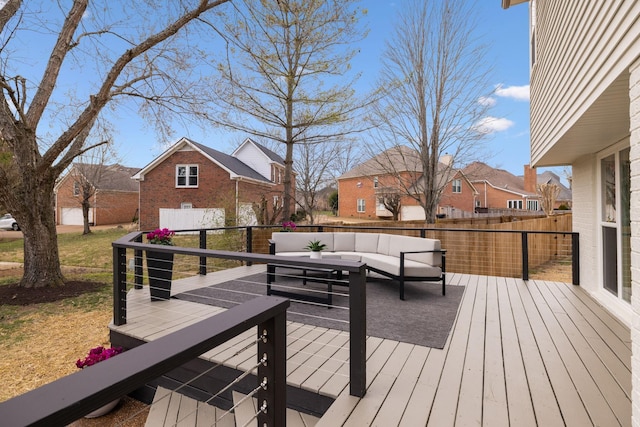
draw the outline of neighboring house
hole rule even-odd
[[[481,162],[473,162],[462,170],[478,192],[475,207],[476,212],[487,212],[505,210],[511,210],[540,211],[539,197],[536,191],[537,178],[535,169],[531,169],[527,164],[524,168],[524,177],[518,177],[505,170],[493,168]]]
[[[531,159],[534,166],[572,165],[573,217],[573,231],[579,233],[580,286],[631,328],[632,348],[640,349],[640,298],[636,294],[640,287],[640,211],[640,133],[640,1],[570,1],[530,0],[531,98]],[[640,353],[633,350],[632,362],[632,403],[633,413],[632,426],[640,425]],[[524,1],[502,0],[502,7],[506,8]]]
[[[131,180],[131,176],[140,169],[122,166],[117,164],[111,165],[77,163],[72,165],[68,173],[61,178],[54,189],[56,216],[56,223],[60,225],[83,225],[82,201],[85,184],[90,191],[89,223],[93,225],[104,225],[130,223],[134,221],[137,216],[138,207],[139,187],[137,182]]]
[[[400,194],[400,200],[401,208],[399,216],[400,220],[425,220],[424,210],[415,198],[410,196],[419,193],[419,179],[422,174],[422,168],[418,154],[415,150],[405,146],[396,146],[374,157],[355,167],[338,178],[338,216],[376,219],[381,218],[387,219],[392,217],[392,213],[385,208],[380,199],[383,195],[395,192]],[[448,184],[453,178],[455,173],[446,161],[446,159],[439,163],[440,172],[437,178],[445,187],[445,193],[448,188]],[[464,195],[460,194],[460,201],[455,203],[465,203],[464,199],[469,192],[473,192],[473,188],[468,188],[469,182],[463,179],[460,184],[466,188]]]
[[[556,199],[555,208],[557,209],[563,206],[570,209],[572,206],[572,193],[571,189],[567,188],[561,181],[560,177],[556,174],[550,171],[546,171],[538,175],[537,180],[538,185],[543,184],[553,184],[557,185],[560,190],[558,197]]]
[[[254,208],[263,204],[266,212],[273,219],[281,208],[283,190],[284,160],[275,153],[250,139],[246,139],[231,155],[226,154],[186,138],[181,139],[132,177],[140,183],[140,229],[145,230],[161,227],[184,229],[214,227],[232,224],[256,224],[256,216]]]

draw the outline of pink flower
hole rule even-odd
[[[90,350],[87,356],[83,359],[77,359],[76,366],[80,369],[90,366],[117,355],[123,352],[123,349],[120,347],[113,347],[106,349],[102,346],[100,346]]]

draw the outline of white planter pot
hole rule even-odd
[[[321,259],[322,257],[322,252],[320,251],[311,251],[310,256],[311,259]]]
[[[105,415],[115,408],[115,406],[119,403],[120,399],[117,399],[101,407],[86,415],[85,414],[85,418],[94,418],[99,417]]]

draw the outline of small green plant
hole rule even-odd
[[[322,244],[320,240],[313,240],[315,241],[310,241],[308,245],[304,248],[313,252],[317,252],[321,251],[326,248],[326,244]]]

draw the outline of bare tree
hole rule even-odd
[[[378,200],[388,211],[392,213],[392,217],[393,221],[398,221],[402,205],[402,194],[398,187],[383,187],[376,192],[376,196]]]
[[[480,102],[490,94],[488,77],[489,67],[485,64],[486,48],[475,36],[475,25],[470,2],[412,0],[404,2],[392,39],[388,41],[382,59],[382,68],[379,86],[388,89],[386,96],[375,107],[372,115],[378,130],[373,134],[375,154],[386,148],[405,145],[419,154],[419,161],[414,170],[417,180],[405,187],[407,196],[413,197],[424,209],[427,222],[435,222],[436,208],[454,165],[466,163],[479,148],[479,144],[491,131],[485,122],[492,119],[484,117],[490,103]],[[441,164],[438,159],[448,153],[450,161]],[[388,172],[399,176],[391,164]]]
[[[20,284],[25,287],[63,285],[59,260],[54,215],[53,190],[56,180],[75,158],[106,141],[89,144],[87,140],[106,105],[117,106],[117,100],[137,100],[139,106],[148,117],[156,117],[164,111],[177,113],[189,111],[197,115],[202,102],[203,89],[197,87],[199,78],[188,78],[193,67],[189,55],[203,51],[190,48],[188,43],[199,38],[179,37],[187,34],[186,28],[211,31],[205,20],[210,11],[229,0],[183,0],[155,5],[151,2],[92,2],[89,9],[89,0],[75,0],[71,2],[29,2],[25,5],[19,0],[6,0],[0,8],[0,87],[4,96],[0,108],[0,200],[15,216],[24,232],[24,274]],[[160,119],[159,126],[172,122]]]
[[[541,199],[541,207],[547,216],[550,216],[553,212],[555,204],[557,198],[560,193],[560,189],[558,185],[554,183],[544,183],[537,186],[538,193]]]
[[[331,173],[331,167],[335,160],[341,157],[346,145],[334,142],[327,142],[319,144],[299,144],[299,149],[294,157],[298,204],[306,214],[311,224],[314,224],[316,220],[315,216],[318,206],[318,193],[335,182]]]
[[[102,181],[110,167],[107,162],[114,161],[116,157],[111,144],[104,144],[76,158],[79,161],[73,163],[69,172],[69,177],[72,179],[74,187],[74,193],[77,189],[79,203],[82,209],[83,219],[83,235],[91,233],[90,225],[90,216],[91,202],[95,195],[97,190],[97,186]]]
[[[342,138],[358,130],[361,120],[353,120],[362,104],[354,97],[353,85],[359,75],[349,78],[349,64],[356,52],[352,46],[366,35],[357,24],[359,11],[355,6],[358,0],[308,0],[304,1],[286,0],[273,1],[243,0],[225,18],[225,35],[229,48],[228,62],[219,64],[220,81],[215,84],[220,113],[210,118],[216,123],[259,137],[270,138],[286,146],[285,159],[284,190],[282,218],[289,219],[293,205],[293,171],[294,145],[301,143],[314,144]]]

